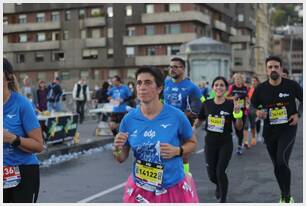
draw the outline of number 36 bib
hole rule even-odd
[[[287,111],[285,107],[280,107],[282,108],[270,108],[269,110],[269,114],[270,124],[273,125],[288,123]]]
[[[221,117],[216,117],[209,115],[208,118],[207,126],[207,130],[220,133],[223,133],[224,126],[225,120],[223,116]]]
[[[151,185],[160,187],[162,184],[163,170],[163,166],[159,164],[156,164],[143,161],[139,160],[137,160],[135,164],[135,168],[134,173],[135,177],[139,180],[147,183]]]
[[[21,177],[20,173],[19,168],[18,166],[3,166],[3,188],[5,189],[15,187],[21,182]]]

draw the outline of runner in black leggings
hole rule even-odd
[[[216,186],[215,195],[218,200],[220,197],[220,202],[226,202],[226,198],[228,187],[228,179],[225,172],[232,155],[233,148],[232,133],[232,123],[236,119],[235,128],[242,129],[243,124],[241,119],[243,115],[238,101],[226,100],[224,96],[228,85],[224,77],[217,77],[213,82],[212,86],[216,94],[215,98],[207,101],[203,103],[200,113],[194,124],[195,128],[199,127],[202,122],[205,121],[205,128],[207,132],[207,136],[205,138],[205,148],[206,164],[209,178]]]
[[[297,82],[287,79],[281,78],[282,70],[282,62],[280,58],[276,57],[270,57],[266,59],[267,73],[270,79],[257,86],[252,97],[251,102],[256,109],[262,104],[263,109],[256,111],[256,115],[260,118],[264,119],[264,124],[263,135],[268,151],[273,163],[275,175],[281,191],[281,197],[280,202],[283,203],[295,202],[291,196],[290,190],[291,174],[289,166],[289,159],[295,139],[297,129],[298,113],[295,100],[297,98],[301,103],[303,98],[302,89]]]

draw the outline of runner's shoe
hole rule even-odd
[[[244,142],[244,148],[249,149],[250,149],[250,147],[248,143],[249,142]]]
[[[237,156],[238,155],[242,155],[242,147],[240,146],[239,145],[236,151]]]

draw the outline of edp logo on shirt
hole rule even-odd
[[[155,131],[151,130],[147,131],[144,132],[144,137],[147,137],[151,138],[155,137],[156,133]]]

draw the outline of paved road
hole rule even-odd
[[[123,191],[123,184],[129,174],[132,162],[132,156],[125,162],[121,164],[114,161],[109,149],[106,148],[102,151],[88,156],[84,156],[74,160],[48,168],[42,168],[41,173],[41,188],[38,201],[46,203],[72,202],[110,203],[121,202]],[[229,183],[228,202],[236,203],[240,202],[244,203],[248,202],[255,203],[273,203],[278,202],[280,193],[273,173],[273,168],[264,144],[260,143],[254,147],[246,151],[243,156],[233,155],[227,171],[229,179]],[[207,203],[213,203],[217,202],[214,197],[214,186],[208,179],[204,161],[204,155],[202,151],[203,145],[203,137],[200,137],[197,152],[191,158],[191,171],[195,180],[197,185],[200,202]],[[290,163],[292,170],[292,194],[297,202],[303,202],[303,180],[302,170],[303,166],[302,157],[302,121],[300,121],[297,138],[294,147]]]

